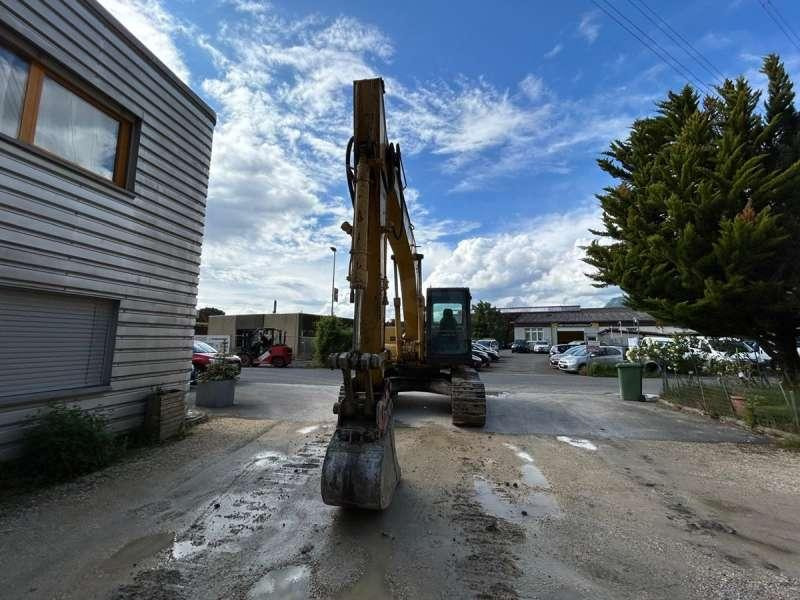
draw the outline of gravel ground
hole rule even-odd
[[[330,424],[214,418],[181,441],[141,451],[104,472],[40,492],[5,499],[0,506],[0,583],[4,598],[112,598],[116,599],[273,598],[585,598],[600,599],[735,598],[795,599],[800,597],[800,455],[762,445],[602,439],[561,441],[554,436],[493,434],[437,426],[399,427],[395,433],[404,477],[390,509],[381,513],[344,511],[322,505],[319,495],[319,467],[330,432]]]

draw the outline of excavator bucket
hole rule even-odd
[[[378,437],[376,428],[352,429],[337,428],[329,444],[323,464],[321,486],[323,501],[329,505],[379,510],[387,508],[391,502],[396,487],[400,479],[400,469],[396,455],[393,424],[390,422],[383,434]]]

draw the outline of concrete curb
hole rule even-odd
[[[201,423],[208,421],[210,416],[205,412],[194,409],[189,409],[187,412],[184,423],[185,427],[192,427]]]

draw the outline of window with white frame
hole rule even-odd
[[[525,341],[544,341],[544,328],[525,328]]]

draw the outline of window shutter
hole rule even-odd
[[[0,401],[12,401],[16,397],[52,392],[101,386],[109,383],[117,308],[117,302],[112,300],[11,288],[0,288]]]

